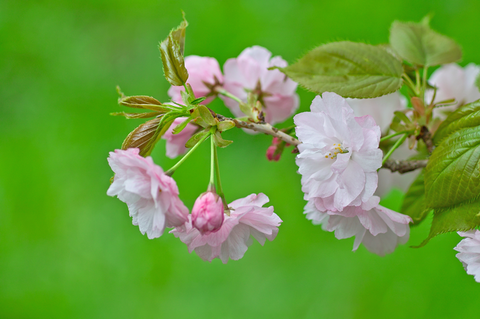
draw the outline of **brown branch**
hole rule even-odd
[[[268,123],[257,123],[242,121],[237,119],[227,118],[219,114],[215,114],[220,121],[230,120],[228,121],[233,121],[238,128],[243,128],[263,133],[276,137],[289,144],[296,146],[302,143],[297,139],[274,127]]]
[[[388,169],[393,172],[398,172],[401,174],[416,170],[416,169],[423,168],[427,166],[428,160],[388,160],[383,164],[382,168]]]
[[[422,126],[421,129],[420,133],[416,138],[417,140],[422,139],[424,142],[426,146],[428,152],[431,154],[435,148],[432,140],[432,136],[430,132],[426,126]]]

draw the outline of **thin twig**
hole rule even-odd
[[[267,134],[276,137],[289,144],[296,146],[302,143],[297,139],[276,128],[272,126],[268,123],[255,123],[243,121],[237,119],[227,118],[217,113],[217,118],[221,121],[227,121],[225,120],[233,121],[238,128],[243,128]]]
[[[431,154],[435,148],[432,140],[432,136],[430,132],[426,126],[422,126],[421,129],[420,133],[416,138],[417,140],[422,139],[424,142],[426,146],[428,152]]]
[[[382,168],[388,169],[393,172],[398,172],[401,174],[416,170],[416,169],[423,168],[427,166],[428,160],[388,160],[383,164]]]

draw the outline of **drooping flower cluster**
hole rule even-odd
[[[377,187],[377,172],[382,162],[382,153],[379,147],[380,129],[371,116],[356,117],[345,99],[334,93],[325,92],[322,97],[318,96],[312,101],[311,112],[300,113],[294,117],[297,136],[302,143],[298,147],[300,154],[296,157],[302,179],[302,189],[308,202],[306,209],[307,218],[324,225],[325,230],[334,231],[338,239],[356,236],[354,250],[356,250],[361,242],[371,251],[380,255],[391,252],[399,244],[408,241],[410,217],[389,210],[379,205],[379,198],[373,195]]]
[[[467,273],[474,276],[476,282],[480,282],[480,230],[472,230],[465,232],[458,232],[459,236],[465,237],[454,249],[460,252],[456,256],[462,263]]]
[[[202,259],[211,261],[215,258],[220,258],[224,264],[230,259],[235,260],[242,258],[248,247],[252,244],[251,235],[263,245],[266,239],[273,240],[277,235],[281,220],[273,211],[273,207],[261,207],[268,202],[268,197],[263,194],[257,195],[253,194],[233,202],[229,205],[230,213],[225,214],[223,204],[219,196],[210,191],[200,195],[195,203],[190,216],[188,209],[178,197],[179,193],[175,181],[169,176],[164,173],[160,166],[154,164],[151,157],[140,157],[138,149],[128,149],[111,152],[108,161],[115,174],[113,182],[107,192],[108,196],[116,196],[127,205],[134,225],[138,225],[142,234],[146,233],[149,239],[160,237],[163,233],[166,227],[176,227],[172,232],[188,245],[190,253],[195,250]]]
[[[134,224],[139,226],[141,232],[151,238],[160,237],[166,227],[175,227],[173,233],[188,245],[190,251],[195,250],[201,258],[210,261],[215,258],[220,258],[225,263],[229,258],[235,260],[241,258],[251,243],[250,235],[254,237],[263,245],[266,238],[273,240],[276,236],[281,220],[273,211],[273,207],[263,208],[269,199],[263,194],[249,196],[232,202],[228,207],[224,204],[224,198],[215,193],[212,173],[208,191],[198,197],[193,207],[191,216],[178,196],[178,189],[174,180],[169,176],[176,168],[168,171],[168,175],[148,157],[142,158],[138,149],[117,150],[110,154],[109,162],[115,173],[115,180],[106,194],[116,196],[127,204]],[[278,70],[267,70],[271,66],[284,67],[288,64],[278,56],[271,58],[271,53],[263,47],[255,46],[243,51],[238,58],[229,60],[224,64],[224,76],[216,59],[208,57],[190,56],[184,59],[185,67],[188,72],[188,84],[184,86],[172,86],[168,92],[173,102],[163,104],[156,102],[151,98],[139,97],[124,103],[138,107],[137,103],[153,102],[152,110],[158,112],[157,119],[150,121],[150,125],[141,126],[129,136],[128,141],[138,138],[137,144],[143,146],[148,140],[150,134],[161,131],[161,125],[169,125],[161,137],[166,140],[166,155],[172,159],[187,152],[186,144],[198,131],[203,136],[191,143],[197,143],[209,136],[212,140],[212,147],[228,145],[228,141],[221,139],[220,134],[227,126],[220,124],[204,106],[220,94],[226,104],[236,116],[252,117],[254,121],[266,119],[270,124],[283,121],[293,114],[299,104],[298,96],[295,92],[297,84]],[[253,111],[242,115],[239,107],[239,100]],[[196,117],[184,117],[195,112],[198,106],[203,108],[200,112],[199,122],[195,121]],[[170,117],[162,113],[165,109],[173,111]],[[247,96],[253,97],[253,102],[247,101]],[[212,148],[212,162],[215,154]],[[184,92],[189,87],[188,92]]]

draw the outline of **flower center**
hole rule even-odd
[[[335,159],[339,153],[340,154],[348,153],[348,149],[345,147],[340,143],[336,144],[333,144],[333,146],[328,155],[325,155],[325,158]]]

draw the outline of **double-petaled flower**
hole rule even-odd
[[[110,153],[108,161],[115,174],[114,179],[107,192],[108,196],[117,196],[119,199],[127,204],[132,221],[134,225],[138,225],[142,234],[146,233],[149,239],[160,237],[163,233],[166,227],[174,227],[182,225],[187,221],[189,213],[188,209],[179,198],[179,192],[175,181],[164,173],[161,167],[155,164],[151,157],[141,157],[137,148],[124,150],[116,150]]]

